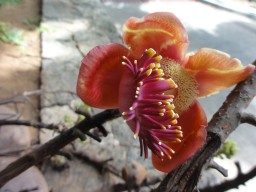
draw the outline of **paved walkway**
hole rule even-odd
[[[72,108],[82,105],[82,102],[69,92],[75,92],[78,71],[83,55],[97,45],[121,41],[120,37],[110,19],[104,10],[102,4],[96,0],[43,0],[43,11],[42,26],[45,30],[42,33],[42,62],[41,89],[52,92],[46,94],[41,97],[41,118],[44,123],[60,123],[69,128],[77,120],[78,116],[73,112]],[[133,138],[133,134],[121,118],[116,121],[114,121],[105,125],[110,134],[100,143],[95,142],[94,140],[88,139],[83,143],[79,141],[75,143],[75,147],[79,151],[86,153],[99,160],[115,159],[109,163],[112,164],[120,171],[126,164],[135,160],[143,163],[147,168],[149,172],[155,172],[151,164],[150,160],[144,161],[144,157],[139,157],[139,142]],[[119,179],[100,174],[96,170],[89,165],[86,165],[77,160],[69,161],[69,174],[65,171],[61,172],[57,172],[48,167],[46,168],[45,175],[50,188],[55,192],[85,191],[84,188],[88,192],[96,190],[111,183],[121,182]],[[43,144],[57,134],[49,130],[45,130],[40,133],[40,139]]]
[[[96,45],[114,42],[121,42],[119,31],[117,31],[128,17],[133,16],[140,17],[147,13],[157,11],[171,11],[177,15],[182,21],[187,29],[190,39],[190,46],[189,51],[195,51],[202,47],[210,47],[219,49],[227,52],[233,56],[240,58],[245,65],[255,59],[256,53],[254,48],[256,43],[255,33],[256,29],[254,21],[236,14],[223,11],[195,1],[183,1],[156,3],[158,2],[138,3],[115,3],[112,1],[108,1],[104,4],[96,0],[43,0],[43,15],[42,26],[45,29],[42,34],[42,89],[53,92],[44,95],[41,99],[41,118],[44,123],[61,123],[69,127],[76,121],[77,115],[70,109],[76,106],[81,105],[81,101],[68,92],[75,92],[76,82],[81,59],[83,54],[85,54]],[[113,164],[120,170],[126,163],[136,160],[143,163],[148,169],[151,176],[153,171],[151,163],[139,157],[138,141],[135,141],[128,127],[120,120],[105,124],[110,133],[109,136],[103,139],[102,143],[97,143],[88,139],[85,143],[78,142],[75,144],[77,149],[81,151],[88,152],[93,156],[103,160],[113,156],[114,159]],[[49,168],[46,169],[45,175],[51,188],[55,191],[71,191],[82,192],[85,188],[89,191],[96,190],[106,185],[106,178],[95,171],[92,167],[83,164],[79,161],[75,161],[69,162],[70,166],[69,173],[65,172],[57,172],[53,171]],[[237,139],[241,149],[235,158],[243,162],[242,166],[249,167],[256,162],[248,150],[253,151],[256,144],[256,134],[252,135],[248,126],[236,133],[235,139]],[[227,91],[202,101],[209,119],[221,104],[227,93]],[[42,143],[48,140],[55,134],[46,130],[40,134]],[[256,112],[256,103],[249,109]],[[116,178],[110,178],[109,183],[116,182]],[[208,180],[213,181],[212,177]]]

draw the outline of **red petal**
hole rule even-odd
[[[198,83],[199,93],[199,97],[206,96],[227,88],[243,80],[251,74],[255,70],[255,66],[249,65],[245,67],[241,64],[239,60],[235,59],[231,59],[230,56],[222,52],[212,49],[204,48],[199,50],[196,54],[189,57],[187,62],[184,66],[189,73],[194,76]]]
[[[127,20],[124,26],[123,31],[123,39],[126,44],[130,47],[133,53],[136,57],[140,57],[145,50],[145,49],[152,48],[157,51],[157,53],[164,57],[168,57],[177,61],[181,63],[184,57],[185,52],[188,45],[188,39],[187,34],[183,26],[176,16],[171,13],[165,12],[159,12],[146,15],[141,19],[136,18],[132,17]]]
[[[122,73],[123,68],[122,64],[121,64],[123,60],[122,56],[128,56],[129,50],[123,46],[119,44],[109,44],[107,45],[97,46],[90,51],[84,58],[81,65],[78,78],[77,85],[77,93],[80,98],[86,103],[91,106],[101,108],[114,108],[118,107],[118,101],[119,85]]]
[[[182,126],[183,134],[183,139],[181,143],[167,143],[175,152],[172,157],[172,159],[167,158],[169,157],[164,156],[163,161],[153,154],[152,157],[153,164],[155,168],[161,171],[166,173],[170,172],[183,163],[192,156],[204,145],[206,138],[207,133],[205,128],[207,124],[206,116],[200,104],[196,101],[194,105],[189,108],[186,112],[182,114],[178,120],[178,125]]]

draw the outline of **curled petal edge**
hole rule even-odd
[[[230,58],[230,56],[225,53],[212,49],[206,48],[202,48],[196,54],[187,56],[187,61],[184,66],[183,66],[188,73],[196,79],[198,86],[199,93],[198,97],[202,97],[210,95],[218,92],[231,86],[236,84],[241,81],[245,79],[255,70],[255,66],[250,64],[244,67],[239,60],[234,58]]]
[[[130,47],[132,52],[136,57],[140,57],[144,50],[150,47],[157,51],[156,52],[164,57],[168,57],[180,63],[184,58],[185,52],[188,46],[188,39],[186,31],[182,24],[176,16],[171,13],[167,12],[157,12],[151,14],[145,15],[142,19],[138,18],[132,17],[127,20],[124,25],[123,30],[123,39],[126,44]]]
[[[129,50],[125,47],[116,43],[112,44],[102,45],[94,48],[83,58],[79,72],[77,83],[77,95],[87,104],[93,107],[102,108],[117,108],[118,106],[119,83],[122,75],[123,70],[122,61],[123,60],[122,56],[129,56]]]
[[[162,160],[157,157],[156,155],[152,154],[152,160],[154,167],[160,171],[168,173],[172,171],[191,157],[205,144],[206,138],[207,133],[205,128],[207,123],[206,115],[199,103],[196,101],[194,105],[192,106],[185,112],[180,116],[178,124],[182,127],[183,133],[183,139],[181,143],[167,143],[176,152],[172,155],[172,159],[167,158],[169,157],[164,156]]]

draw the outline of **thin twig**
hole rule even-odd
[[[51,124],[47,124],[39,122],[30,121],[24,120],[0,120],[0,126],[7,125],[21,125],[30,126],[36,128],[41,128],[39,129],[43,128],[53,130],[58,130],[59,127],[57,125]]]
[[[147,179],[139,186],[134,185],[132,186],[129,185],[125,183],[123,184],[120,183],[113,186],[112,185],[112,190],[110,191],[116,192],[120,192],[129,190],[136,189],[139,187],[142,187],[154,185],[160,182],[161,180],[161,178],[157,177],[153,178],[151,180],[147,180]]]
[[[225,177],[229,176],[228,175],[228,173],[227,169],[224,168],[220,165],[214,161],[212,159],[208,165],[208,167],[214,169],[218,171]]]
[[[241,123],[246,123],[250,124],[254,126],[256,126],[256,116],[252,114],[248,113],[243,113],[241,117]]]
[[[115,168],[112,166],[106,163],[113,160],[113,158],[111,158],[101,161],[88,155],[89,154],[78,152],[72,152],[73,155],[79,159],[91,165],[100,173],[106,172],[106,171],[111,173],[121,178],[120,171],[119,171]]]
[[[11,179],[18,175],[30,167],[37,164],[47,158],[55,154],[62,148],[73,141],[78,138],[78,134],[74,134],[78,128],[81,132],[85,133],[87,132],[94,127],[90,122],[85,119],[78,124],[71,128],[63,132],[58,136],[49,141],[37,149],[29,153],[18,159],[9,165],[3,170],[0,173],[0,188],[7,182]],[[114,119],[121,116],[117,109],[112,109],[114,110],[106,110],[100,113],[95,115],[92,117],[92,121],[101,124]]]
[[[237,168],[238,172],[238,175],[234,179],[226,181],[218,185],[212,187],[208,187],[203,189],[200,189],[200,192],[224,192],[230,189],[238,188],[239,185],[244,185],[246,181],[247,181],[255,177],[256,175],[256,167],[255,167],[248,172],[249,173],[244,174],[241,172],[241,168],[239,163],[237,161],[235,164]]]
[[[207,139],[205,145],[195,155],[173,171],[167,175],[155,191],[156,192],[182,192],[184,191],[189,192],[194,191],[198,182],[201,171],[203,166],[214,154],[220,147],[231,133],[239,126],[241,120],[241,116],[242,112],[246,109],[254,97],[256,93],[256,69],[247,79],[237,85],[228,96],[223,104],[220,109],[216,112],[211,120],[208,124],[207,129]],[[256,65],[256,61],[252,64]]]

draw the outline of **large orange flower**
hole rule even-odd
[[[116,43],[98,46],[91,50],[85,57],[82,62],[77,84],[77,95],[86,103],[94,107],[103,108],[118,108],[133,132],[135,137],[139,138],[141,149],[141,154],[148,158],[148,149],[152,150],[152,155],[153,165],[159,170],[165,172],[169,172],[193,155],[205,143],[206,133],[205,129],[207,122],[204,111],[195,98],[210,95],[235,84],[243,80],[254,71],[255,66],[251,65],[243,67],[238,59],[232,59],[226,54],[216,50],[204,48],[194,54],[184,55],[188,44],[188,40],[186,32],[183,26],[180,22],[173,14],[159,12],[146,15],[142,19],[132,18],[128,19],[125,24],[123,30],[123,38],[124,42],[129,48]]]

